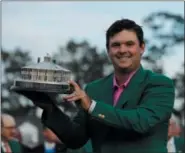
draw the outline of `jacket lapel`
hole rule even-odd
[[[111,74],[107,79],[105,83],[104,84],[104,89],[103,87],[104,91],[102,92],[105,93],[101,95],[103,96],[102,99],[108,104],[113,105],[113,74]]]
[[[122,108],[128,101],[130,99],[134,96],[135,96],[139,93],[137,92],[140,91],[140,85],[144,80],[145,75],[144,71],[145,72],[143,68],[142,67],[141,65],[140,67],[131,79],[129,83],[125,89],[124,90],[122,94],[121,94],[116,106],[114,107],[118,108]]]

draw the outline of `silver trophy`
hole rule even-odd
[[[72,109],[76,107],[75,102],[71,103],[63,101],[62,96],[64,96],[73,92],[73,88],[68,84],[68,81],[72,79],[72,73],[71,71],[60,66],[55,63],[48,54],[44,57],[44,61],[40,63],[40,59],[39,57],[37,63],[32,65],[26,66],[21,68],[20,77],[15,79],[14,82],[13,87],[12,85],[11,90],[19,94],[23,95],[29,99],[37,103],[37,102],[48,103],[52,102],[56,104],[56,105],[60,105],[63,106],[64,110],[67,109]]]

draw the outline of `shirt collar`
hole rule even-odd
[[[118,84],[116,80],[116,76],[114,74],[113,81],[113,86],[114,88],[118,88],[122,87],[125,88],[129,83],[134,74],[138,71],[136,70],[132,72],[131,72],[128,78],[123,84],[119,85]]]

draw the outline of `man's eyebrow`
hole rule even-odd
[[[128,40],[126,41],[121,42],[119,41],[114,41],[109,44],[117,44],[130,43],[135,43],[135,41],[133,40]]]
[[[114,41],[112,42],[111,43],[111,44],[118,43],[120,44],[122,42],[118,41]]]
[[[127,42],[136,42],[133,40],[126,40],[128,41],[124,41]]]
[[[117,46],[122,44],[118,41],[113,41],[115,42],[111,42],[110,45],[111,46],[117,45]]]

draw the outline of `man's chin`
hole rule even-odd
[[[125,61],[123,62],[118,62],[118,64],[117,65],[121,68],[129,68],[132,64],[132,62],[130,61]]]
[[[120,72],[127,73],[132,71],[132,70],[130,65],[123,65],[125,66],[120,66],[119,69]]]

